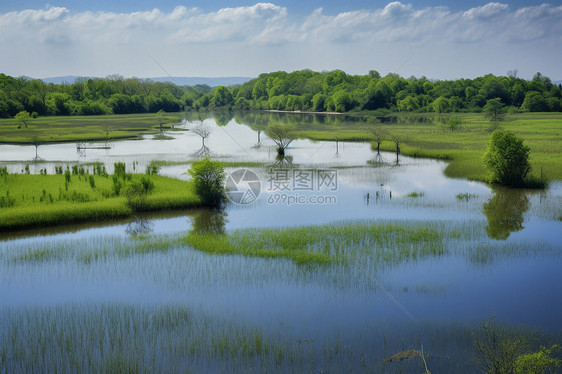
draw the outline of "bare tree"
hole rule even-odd
[[[37,136],[33,136],[32,138],[32,142],[35,147],[36,153],[35,151],[35,156],[34,160],[36,161],[40,159],[40,157],[38,155],[38,148],[40,144],[39,137]]]
[[[197,152],[196,151],[196,155],[200,156],[204,156],[209,154],[210,152],[209,148],[205,145],[205,139],[209,137],[212,132],[212,127],[200,120],[197,124],[191,131],[196,134],[200,136],[202,140],[202,145],[201,149]]]
[[[385,132],[381,129],[379,129],[375,128],[371,130],[372,136],[373,134],[372,140],[377,143],[377,154],[380,155],[380,146],[385,137]]]
[[[278,155],[285,155],[285,150],[291,143],[295,138],[293,132],[294,128],[291,125],[269,124],[266,130],[266,135],[275,143],[277,147],[277,151]]]
[[[209,137],[212,132],[212,131],[211,127],[207,124],[201,122],[195,126],[192,131],[198,135],[202,138],[202,147],[206,147],[205,144],[205,139]]]
[[[401,136],[394,134],[393,136],[392,134],[388,136],[390,140],[395,143],[396,151],[396,165],[400,164],[399,163],[400,145],[401,144],[402,144],[404,140]]]

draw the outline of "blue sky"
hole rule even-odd
[[[46,2],[39,0],[3,0],[0,4],[0,12],[28,9],[39,9],[44,7],[48,4],[55,6],[65,7],[78,11],[97,11],[101,10],[117,12],[144,11],[156,8],[165,11],[170,11],[180,5],[190,8],[196,7],[206,11],[215,11],[222,8],[254,5],[259,2],[268,2],[264,0],[258,1],[208,0],[204,1],[148,0],[98,0],[94,1],[74,0],[54,0]],[[271,2],[286,8],[294,14],[299,15],[307,14],[318,8],[322,8],[328,13],[332,14],[361,9],[372,9],[381,8],[387,5],[390,1],[370,0],[331,0],[327,1],[315,0],[282,0]],[[446,6],[452,10],[463,10],[487,4],[490,1],[472,0],[455,1],[431,0],[418,0],[409,2],[417,8]],[[510,6],[516,8],[541,5],[545,2],[554,5],[562,5],[562,0],[551,1],[535,0],[518,0],[516,1],[502,1]]]
[[[111,74],[143,77],[171,75],[178,76],[255,76],[261,73],[280,70],[290,71],[308,68],[318,71],[340,69],[353,74],[364,74],[373,69],[383,74],[394,72],[407,77],[412,75],[438,79],[471,78],[489,73],[503,76],[509,70],[518,70],[519,76],[529,79],[538,71],[556,80],[562,79],[560,67],[562,39],[562,1],[512,1],[494,2],[467,0],[462,2],[427,0],[393,2],[357,0],[337,1],[311,1],[283,0],[266,2],[217,0],[203,1],[148,1],[144,0],[108,1],[10,1],[0,2],[0,72],[16,76],[47,77],[61,75],[105,76]]]

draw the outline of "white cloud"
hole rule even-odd
[[[463,17],[470,19],[489,19],[499,15],[506,14],[504,13],[508,10],[508,6],[509,5],[495,2],[487,4],[483,6],[470,9],[463,13]]]
[[[334,15],[326,15],[321,8],[301,19],[291,16],[286,8],[270,3],[220,9],[215,12],[203,12],[199,9],[179,6],[167,13],[156,8],[149,11],[124,13],[104,12],[75,12],[62,6],[0,14],[0,47],[4,51],[0,65],[0,72],[16,71],[20,69],[35,70],[59,68],[63,69],[80,68],[79,74],[93,74],[85,69],[114,69],[106,73],[118,72],[146,76],[143,72],[151,61],[142,66],[141,61],[145,51],[157,52],[156,57],[179,69],[185,66],[207,75],[224,75],[229,67],[241,69],[260,69],[253,74],[286,66],[320,68],[331,66],[351,70],[384,60],[381,51],[390,56],[396,56],[416,50],[442,50],[446,53],[460,53],[470,45],[489,55],[502,48],[517,50],[521,46],[550,49],[535,56],[514,56],[522,60],[552,55],[552,47],[560,43],[562,36],[562,7],[545,4],[538,6],[513,9],[506,4],[495,2],[456,13],[445,7],[430,7],[418,9],[413,5],[396,1],[378,9],[349,11]],[[38,57],[30,63],[29,51],[34,51]],[[72,61],[72,66],[65,65],[64,61]],[[20,74],[34,74],[30,70]]]

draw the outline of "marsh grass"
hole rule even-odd
[[[299,264],[344,264],[350,261],[358,261],[368,257],[375,260],[378,264],[393,264],[430,256],[440,256],[449,251],[444,244],[446,238],[459,235],[457,231],[448,232],[443,225],[397,222],[376,223],[354,222],[354,223],[284,228],[280,229],[244,229],[235,231],[229,234],[219,235],[191,232],[185,238],[185,243],[196,249],[213,254],[235,254],[270,258],[281,257],[290,259]]]
[[[84,303],[35,307],[6,308],[0,309],[0,371],[5,372],[194,372],[270,372],[279,373],[302,372],[421,372],[427,367],[437,372],[473,372],[477,369],[472,363],[472,339],[479,333],[476,327],[452,324],[445,325],[397,323],[381,323],[344,336],[330,333],[323,336],[294,334],[286,329],[258,327],[209,314],[177,304],[157,305],[132,305],[121,303]],[[517,336],[541,343],[555,341],[558,337],[531,330],[517,330]],[[407,360],[419,356],[421,352],[416,349],[424,346],[424,360]]]
[[[414,157],[432,158],[450,161],[445,171],[446,176],[454,178],[463,178],[487,182],[487,172],[481,160],[489,138],[489,121],[480,113],[463,113],[458,116],[463,125],[459,131],[443,131],[438,124],[440,115],[424,114],[418,115],[394,113],[397,122],[368,124],[363,122],[351,123],[341,126],[328,124],[301,126],[296,133],[300,137],[318,140],[363,141],[372,140],[372,129],[377,128],[388,134],[396,135],[405,140],[401,146],[401,154]],[[553,180],[562,180],[562,169],[558,166],[562,164],[562,140],[559,130],[562,120],[560,113],[527,113],[511,115],[509,121],[502,122],[502,127],[513,132],[524,139],[526,144],[532,149],[530,159],[532,170],[529,180],[543,182]],[[379,150],[392,152],[396,147],[390,140],[384,139]],[[420,118],[428,119],[422,122],[415,120]]]
[[[264,336],[261,331],[255,328],[240,326],[231,322],[216,320],[181,306],[141,307],[116,304],[73,305],[2,310],[0,322],[7,332],[0,343],[10,345],[2,350],[4,359],[0,363],[0,369],[11,371],[16,368],[28,372],[61,372],[72,371],[115,372],[143,372],[215,369],[231,371],[244,366],[261,368],[262,363],[269,365],[275,362],[284,363],[293,356],[281,341]]]
[[[52,175],[8,174],[0,186],[0,203],[4,205],[0,217],[0,231],[8,231],[22,228],[77,223],[91,221],[102,221],[132,216],[132,211],[124,197],[116,194],[113,179],[105,175],[96,175],[85,172],[81,173],[77,170],[76,174]],[[143,210],[149,211],[198,207],[201,203],[194,190],[192,182],[159,176],[151,176],[150,181],[154,183],[154,192],[146,198]],[[133,180],[140,180],[145,176],[132,174]]]
[[[422,197],[424,196],[424,193],[422,192],[414,192],[416,191],[409,193],[408,192],[407,197],[415,198]]]
[[[460,201],[464,201],[468,202],[469,200],[474,199],[478,197],[479,196],[475,194],[465,193],[460,193],[456,195],[456,199]]]
[[[133,238],[114,237],[112,236],[101,238],[86,243],[76,240],[57,241],[53,243],[45,242],[47,243],[39,242],[37,246],[30,246],[14,247],[10,256],[12,262],[16,264],[29,262],[32,263],[40,263],[52,261],[65,261],[70,260],[85,264],[89,264],[103,260],[109,260],[116,257],[121,258],[128,258],[134,256],[157,252],[166,252],[182,245],[182,237],[169,235],[171,236],[152,236]]]
[[[149,133],[156,134],[160,132],[159,128],[155,126],[159,116],[155,113],[146,113],[144,114],[110,115],[90,116],[63,116],[41,117],[34,120],[31,127],[24,129],[17,129],[17,121],[13,119],[0,119],[0,138],[7,143],[23,143],[32,144],[34,136],[38,137],[41,143],[74,141],[106,141],[106,128],[110,133],[110,139],[134,138],[141,134]],[[179,123],[184,116],[184,113],[166,113],[167,119]]]
[[[16,307],[0,307],[0,372],[51,372],[70,371],[103,372],[283,372],[420,372],[425,368],[419,359],[384,364],[384,359],[398,352],[424,347],[428,368],[436,372],[474,372],[476,367],[471,363],[473,327],[443,323],[428,325],[400,320],[388,323],[384,320],[350,328],[349,326],[311,331],[294,327],[301,317],[283,316],[283,324],[278,324],[274,311],[259,303],[266,315],[261,319],[239,313],[243,305],[230,305],[228,294],[243,295],[253,294],[252,289],[277,284],[289,285],[290,289],[339,290],[326,296],[329,300],[365,293],[365,297],[375,297],[377,290],[372,281],[363,281],[365,273],[376,274],[376,270],[445,255],[459,255],[469,259],[475,245],[482,243],[476,257],[494,260],[548,254],[557,248],[526,243],[517,246],[486,240],[483,221],[446,222],[436,221],[357,221],[318,226],[239,230],[223,235],[196,235],[203,245],[209,245],[213,251],[194,250],[183,235],[150,235],[138,238],[128,238],[120,235],[94,238],[89,240],[48,238],[16,244],[0,243],[0,279],[10,287],[9,283],[56,286],[72,281],[106,285],[147,281],[158,286],[156,295],[149,290],[136,302],[130,304],[99,301],[48,303],[44,306],[21,305]],[[320,254],[331,261],[321,266],[302,266],[319,264],[315,261],[298,263],[291,252]],[[431,297],[435,284],[423,283],[415,290],[424,297]],[[230,252],[222,252],[219,247],[227,240]],[[479,265],[489,265],[490,261],[474,261]],[[273,251],[289,253],[285,255],[270,255]],[[244,254],[244,247],[258,252]],[[541,344],[555,344],[557,340],[546,342],[541,339]],[[77,293],[87,292],[77,286]]]
[[[47,261],[72,261],[87,265],[101,261],[109,261],[113,258],[125,258],[175,250],[183,251],[193,249],[210,255],[255,257],[272,260],[285,259],[297,265],[312,265],[353,267],[359,263],[367,271],[377,271],[396,267],[404,263],[420,261],[432,257],[438,258],[447,255],[457,255],[478,266],[489,266],[499,260],[516,259],[525,256],[559,256],[562,252],[560,248],[544,242],[526,243],[511,243],[488,240],[485,231],[485,222],[478,221],[442,222],[391,221],[374,223],[360,221],[326,225],[266,229],[258,228],[237,230],[229,233],[202,232],[192,231],[186,235],[178,234],[158,235],[148,234],[128,238],[109,236],[86,242],[78,240],[38,241],[31,245],[15,245],[9,250],[0,251],[0,260],[16,263],[41,263]],[[304,267],[309,272],[315,268]]]

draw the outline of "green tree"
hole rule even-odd
[[[318,112],[320,112],[325,111],[325,107],[326,95],[321,93],[318,93],[313,96],[312,101],[312,110]]]
[[[225,175],[223,167],[219,161],[212,161],[207,158],[194,162],[188,171],[194,180],[196,192],[201,199],[201,203],[205,206],[216,208],[222,206],[226,198],[226,195],[224,185]]]
[[[509,186],[519,186],[523,185],[524,180],[531,169],[529,162],[530,147],[523,145],[523,139],[518,137],[510,131],[502,130],[497,130],[492,133],[490,138],[488,147],[483,157],[484,163],[490,173],[490,181]]]
[[[503,120],[506,112],[505,106],[506,105],[502,103],[500,97],[488,100],[483,108],[484,114],[490,121],[495,122]]]
[[[551,347],[552,348],[541,347],[539,352],[521,355],[516,360],[515,365],[517,374],[543,374],[550,368],[561,366],[562,362],[560,359],[550,357],[551,354],[560,351],[560,346],[556,344]]]
[[[340,112],[345,112],[350,110],[353,106],[352,98],[351,98],[350,94],[345,91],[338,91],[332,96],[334,104],[335,110],[335,111]]]
[[[446,97],[440,96],[432,103],[432,107],[435,112],[440,113],[449,112],[450,110],[449,105],[449,101]]]
[[[417,110],[419,107],[418,101],[414,96],[410,95],[409,95],[404,98],[405,99],[399,100],[397,100],[397,107],[399,111],[404,111],[411,112]]]
[[[222,86],[218,86],[215,90],[212,97],[210,101],[210,106],[214,108],[221,107],[227,107],[232,105],[233,99],[232,95],[226,87]]]
[[[295,138],[294,134],[293,136],[294,127],[290,125],[284,125],[277,123],[269,124],[265,132],[267,136],[273,140],[277,147],[278,155],[282,156],[285,154],[285,150]]]
[[[162,134],[163,130],[163,125],[166,121],[166,112],[162,109],[156,113],[156,120],[159,126],[160,131]]]
[[[549,108],[547,102],[541,93],[536,91],[528,91],[526,94],[521,107],[522,110],[530,112],[538,112],[545,111]]]
[[[15,119],[21,124],[17,127],[20,128],[21,128],[22,123],[26,129],[31,121],[31,116],[29,112],[25,111],[20,111],[15,115]]]

